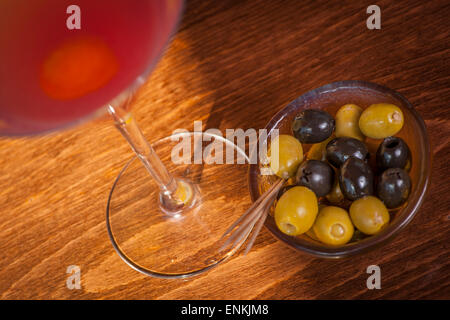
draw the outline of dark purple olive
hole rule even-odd
[[[405,168],[407,162],[410,155],[410,151],[406,143],[400,137],[386,137],[379,146],[376,154],[376,158],[377,166],[382,170],[390,168]]]
[[[302,143],[307,143],[309,144],[321,142],[325,140],[330,137],[334,130],[335,126],[335,121],[333,117],[325,111],[313,109],[308,109],[299,113],[294,119],[292,126],[292,130],[295,137]]]
[[[395,208],[399,206],[405,202],[408,198],[411,190],[411,180],[409,176],[406,171],[400,168],[388,168],[381,176],[377,188],[377,194],[379,198],[383,201],[387,208]]]
[[[316,195],[318,197],[324,196],[331,192],[333,186],[334,178],[334,172],[331,166],[324,162],[317,160],[309,160],[302,163],[299,168],[297,172],[296,179],[298,185],[307,187],[313,191]]]
[[[358,158],[350,157],[345,161],[340,170],[339,175],[339,184],[344,197],[352,201],[356,200],[364,196],[368,195],[372,195],[374,192],[374,178],[373,173],[369,165],[364,161]]]
[[[357,139],[348,137],[340,137],[332,140],[327,144],[326,149],[326,158],[330,164],[339,169],[349,157],[359,158],[357,159],[365,160],[369,159],[370,155],[368,149],[365,144],[361,141]]]

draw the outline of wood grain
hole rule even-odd
[[[348,299],[450,298],[450,251],[449,247],[450,197],[448,158],[450,154],[450,28],[448,20],[450,7],[447,1],[376,1],[382,11],[382,30],[368,30],[365,24],[368,1],[264,1],[260,0],[214,1],[189,0],[179,30],[156,69],[139,92],[133,110],[147,137],[152,140],[168,135],[176,128],[192,129],[194,120],[203,120],[205,128],[263,128],[273,114],[296,97],[309,90],[334,81],[355,79],[371,81],[391,87],[406,96],[423,117],[427,125],[433,152],[432,185],[420,212],[406,229],[390,243],[369,253],[349,259],[328,261],[295,252],[274,239],[266,230],[262,230],[249,256],[237,255],[225,264],[204,275],[187,281],[154,279],[135,272],[119,259],[109,242],[104,222],[107,195],[113,180],[131,155],[129,148],[109,121],[100,120],[62,132],[40,137],[0,140],[0,298],[7,299],[305,299],[313,298]],[[366,289],[366,267],[372,264],[380,265],[382,272],[382,290]],[[81,266],[82,290],[66,289],[66,267],[73,264]],[[245,194],[242,201],[249,203],[249,195]]]

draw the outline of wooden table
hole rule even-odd
[[[214,1],[189,0],[179,29],[166,53],[138,96],[134,112],[146,135],[152,140],[168,135],[176,128],[192,128],[194,120],[203,120],[204,128],[263,128],[272,115],[302,93],[330,82],[351,79],[367,80],[391,87],[406,96],[423,117],[427,125],[433,152],[432,186],[420,211],[406,229],[390,243],[367,254],[344,260],[321,260],[292,250],[273,238],[266,229],[262,231],[251,254],[245,257],[240,254],[207,274],[188,281],[153,279],[133,271],[116,255],[108,239],[104,219],[107,196],[113,180],[131,154],[124,140],[108,121],[97,121],[66,131],[42,137],[0,140],[0,298],[5,299],[29,298],[36,299],[263,299],[358,298],[450,298],[449,224],[450,198],[449,193],[450,119],[450,30],[449,25],[450,7],[447,1],[375,1],[381,8],[382,30],[368,30],[366,25],[368,1],[264,1],[260,0]],[[373,264],[380,266],[382,274],[382,290],[368,290],[366,267]],[[68,290],[66,268],[70,265],[80,265],[82,290]],[[244,195],[242,201],[250,205],[249,195]]]

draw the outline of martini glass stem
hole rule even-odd
[[[120,107],[114,107],[110,105],[108,110],[115,122],[115,126],[128,142],[134,152],[139,159],[158,185],[161,191],[161,195],[170,199],[176,192],[178,185],[177,181],[168,171],[150,144],[146,139],[136,122],[131,113]]]

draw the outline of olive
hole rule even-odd
[[[359,127],[359,120],[361,115],[363,111],[360,107],[354,104],[346,104],[339,109],[336,114],[336,137],[351,137],[362,141],[366,138],[362,133]]]
[[[326,157],[328,161],[332,165],[337,168],[341,167],[344,162],[350,157],[354,157],[363,160],[367,160],[370,156],[368,149],[365,144],[361,141],[354,138],[346,137],[340,137],[334,139],[329,142],[326,148]]]
[[[339,176],[339,180],[340,188],[345,197],[346,198],[353,201],[364,196],[368,195],[372,195],[374,192],[374,178],[373,173],[369,165],[364,161],[357,158],[350,157],[343,165],[340,170]]]
[[[373,196],[366,196],[355,201],[351,204],[350,209],[350,216],[353,223],[356,228],[363,233],[369,235],[373,235],[378,233],[386,227],[389,222],[390,218],[389,213],[382,201],[377,198]]]
[[[404,140],[398,137],[386,137],[383,141],[379,146],[377,150],[376,157],[377,166],[383,170],[390,168],[405,168],[407,164],[410,153],[410,151],[407,145]]]
[[[340,188],[338,175],[336,176],[334,180],[334,183],[330,192],[326,196],[327,200],[333,204],[337,204],[341,203],[344,199],[344,197]]]
[[[283,179],[287,179],[295,175],[298,167],[303,159],[303,150],[302,146],[297,139],[289,135],[279,135],[272,140],[270,148],[268,154],[270,161],[270,165],[272,172]]]
[[[406,171],[400,168],[390,168],[383,172],[380,178],[377,188],[377,194],[379,198],[383,201],[387,208],[395,208],[399,206],[405,202],[408,198],[411,190],[411,180],[409,176]]]
[[[331,190],[333,185],[334,179],[334,172],[330,165],[325,162],[316,160],[307,160],[301,164],[297,171],[296,180],[298,185],[307,187],[315,193],[317,197],[326,196]]]
[[[314,235],[323,243],[331,245],[342,245],[348,242],[352,237],[354,232],[354,228],[348,213],[347,211],[339,207],[333,206],[328,206],[321,209],[318,214],[313,226]]]
[[[376,139],[382,139],[394,135],[400,131],[404,122],[404,117],[400,108],[392,104],[382,103],[378,104],[374,104],[365,109],[361,115],[359,121],[359,125],[360,129],[365,136]]]
[[[326,160],[326,148],[327,144],[334,138],[331,135],[330,137],[320,143],[312,144],[309,150],[306,155],[307,160],[308,159],[316,160],[320,160],[322,161]]]
[[[277,196],[277,200],[279,200],[282,195],[287,191],[293,187],[295,186],[293,185],[287,185],[283,187],[282,187],[280,191],[278,192]]]
[[[317,198],[313,191],[303,186],[295,186],[284,193],[278,201],[275,207],[274,216],[275,222],[278,228],[285,234],[293,236],[302,234],[308,231],[312,227],[318,212],[318,203]]]
[[[305,235],[309,237],[314,240],[319,241],[320,241],[315,234],[313,229],[314,225],[313,223],[313,225],[306,233],[305,231]],[[327,205],[321,204],[319,201],[318,206],[318,212],[319,212]],[[317,220],[317,215],[316,218]]]
[[[330,137],[334,130],[335,126],[335,121],[331,115],[326,112],[321,110],[312,109],[308,109],[299,113],[294,119],[292,126],[293,134],[300,142],[309,144],[316,143],[323,141]]]

